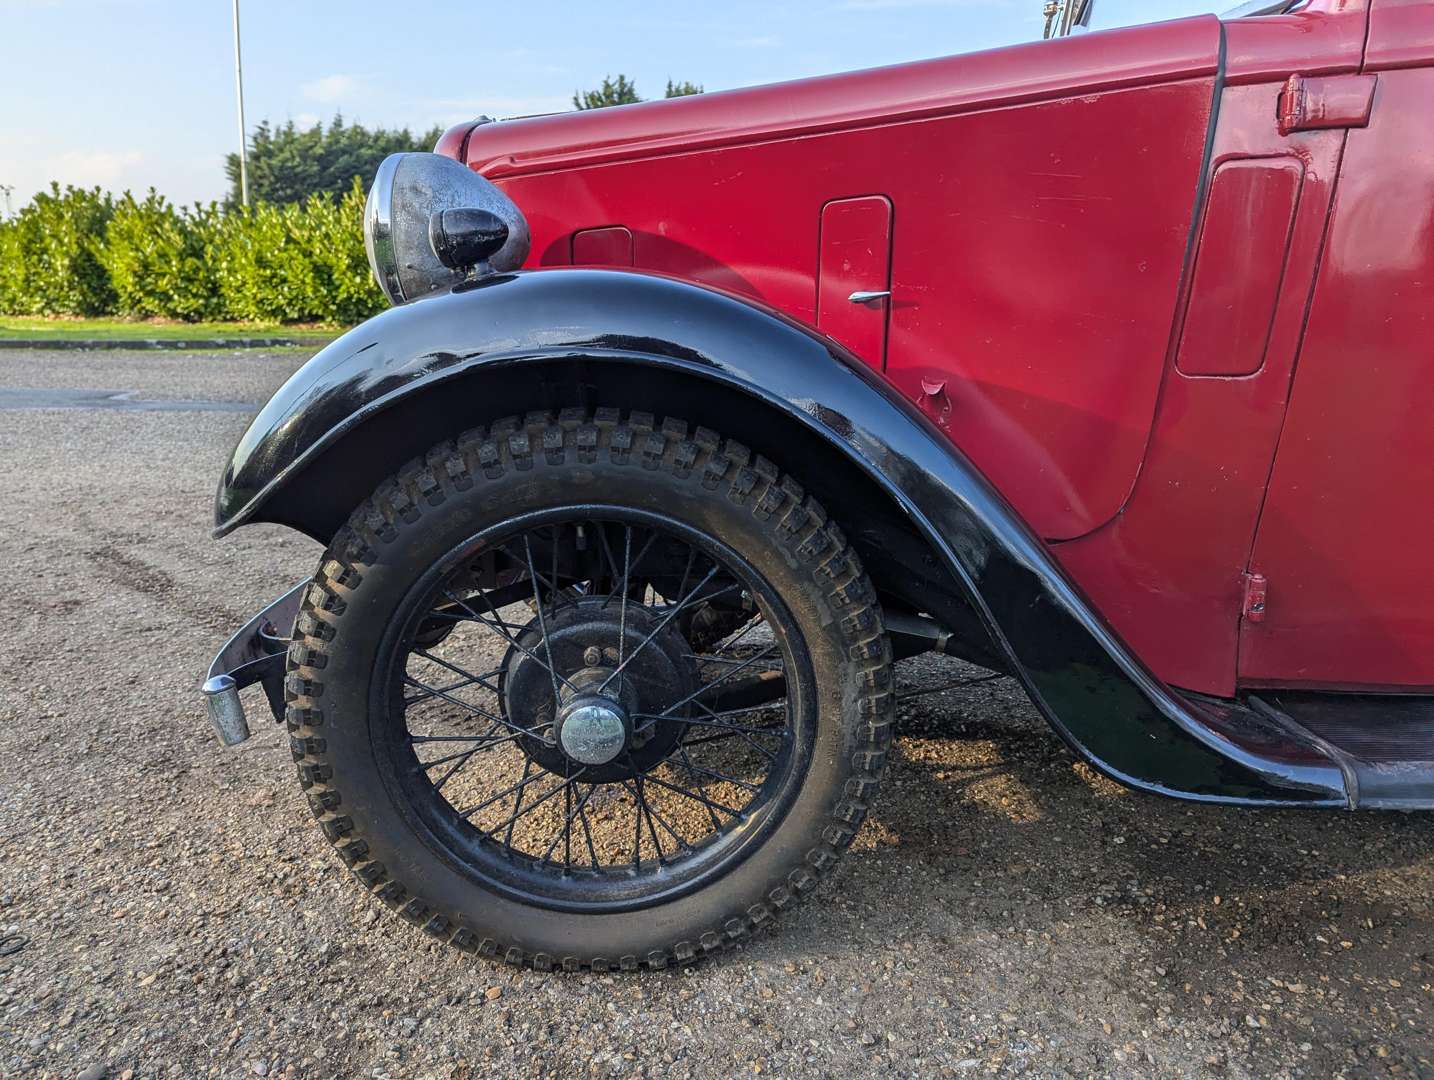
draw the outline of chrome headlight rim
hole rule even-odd
[[[385,158],[378,169],[366,201],[364,219],[364,235],[366,251],[372,272],[381,290],[392,305],[399,306],[407,302],[402,286],[393,234],[393,194],[397,170],[402,154],[394,153]]]
[[[508,229],[507,241],[489,259],[488,270],[507,273],[521,268],[530,252],[531,236],[526,218],[510,197],[490,181],[450,156],[419,152],[402,152],[389,155],[379,166],[365,204],[363,228],[366,252],[375,280],[390,303],[398,307],[448,290],[465,281],[468,273],[444,265],[432,247],[430,232],[432,216],[437,211],[466,208],[489,211]]]

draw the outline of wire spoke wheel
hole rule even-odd
[[[325,835],[364,886],[424,933],[463,950],[541,968],[660,967],[710,953],[769,923],[812,888],[852,841],[877,788],[891,733],[890,648],[874,591],[845,535],[798,483],[740,444],[674,419],[606,408],[513,416],[437,444],[378,485],[331,541],[297,618],[287,674],[287,720],[301,785]]]
[[[582,508],[497,527],[459,547],[418,591],[386,671],[388,732],[400,790],[437,842],[475,878],[529,902],[580,911],[642,906],[700,886],[727,870],[778,821],[801,782],[812,751],[811,667],[800,632],[771,586],[732,549],[669,518],[617,508]]]

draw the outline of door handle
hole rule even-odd
[[[864,304],[879,300],[885,299],[891,296],[891,290],[882,290],[880,291],[855,291],[850,294],[848,298],[849,302],[856,304]]]

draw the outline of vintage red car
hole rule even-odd
[[[807,892],[847,847],[873,801],[893,734],[893,661],[933,648],[1018,680],[1073,751],[1124,785],[1189,799],[1284,806],[1434,807],[1434,421],[1434,5],[1422,0],[1311,0],[1225,21],[1203,16],[871,71],[613,109],[453,127],[430,153],[391,157],[374,182],[365,230],[376,275],[395,306],[322,350],[271,399],[238,444],[217,493],[217,534],[261,521],[289,525],[328,546],[314,577],[255,617],[217,657],[205,691],[225,742],[248,736],[237,688],[261,682],[289,730],[300,779],[321,828],[363,883],[415,925],[458,948],[544,968],[663,967],[738,941]]]

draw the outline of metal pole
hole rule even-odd
[[[240,30],[239,0],[233,0],[233,19],[236,89],[238,113],[241,201],[243,206],[249,207],[249,196],[247,174],[247,143],[244,107]]]
[[[1077,26],[1084,27],[1088,25],[1092,0],[1044,0],[1043,15],[1045,20],[1043,38],[1070,36]]]

